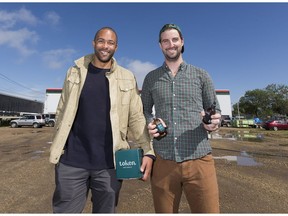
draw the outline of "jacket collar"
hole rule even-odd
[[[92,63],[93,57],[94,59],[94,54],[90,54],[85,56],[84,56],[76,60],[75,61],[76,66],[80,68],[83,67],[87,70],[88,70],[88,66],[91,61]],[[110,72],[114,72],[116,70],[117,66],[117,62],[115,58],[113,56],[112,60],[112,64],[111,67]]]

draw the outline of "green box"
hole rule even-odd
[[[142,162],[143,155],[143,151],[140,147],[136,149],[126,149],[120,150],[115,153],[116,170],[117,178],[120,179],[139,179],[143,177],[143,173],[140,170],[140,169]]]

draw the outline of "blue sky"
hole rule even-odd
[[[153,3],[149,2],[135,3],[131,2],[121,3],[103,3],[97,2],[75,3],[24,3],[0,3],[0,92],[5,94],[14,95],[35,100],[44,101],[46,88],[61,88],[68,68],[72,65],[74,60],[93,51],[92,42],[95,32],[103,26],[111,26],[117,31],[119,39],[119,46],[115,56],[119,64],[131,70],[135,75],[140,89],[146,73],[163,64],[164,59],[158,43],[158,32],[165,23],[175,23],[181,27],[184,37],[185,51],[183,55],[185,61],[208,71],[212,78],[216,89],[229,89],[232,103],[236,103],[247,90],[262,89],[271,84],[281,84],[288,85],[287,77],[288,63],[288,3],[226,3],[199,3],[193,2],[171,3]]]

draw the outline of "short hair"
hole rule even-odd
[[[103,27],[97,31],[94,37],[94,41],[95,41],[100,32],[105,29],[112,31],[115,35],[116,37],[116,44],[118,44],[118,36],[116,32],[113,28],[109,27]]]

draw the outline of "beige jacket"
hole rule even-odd
[[[118,65],[114,57],[110,72],[107,72],[106,76],[109,80],[110,98],[111,105],[110,116],[112,129],[113,143],[113,150],[114,152],[120,149],[129,149],[130,147],[128,140],[128,131],[129,131],[129,140],[132,139],[137,143],[137,147],[141,147],[144,151],[144,155],[146,154],[155,155],[150,141],[150,137],[146,128],[146,122],[143,113],[143,108],[141,100],[134,75],[129,71]],[[78,106],[79,99],[87,73],[88,65],[92,60],[94,55],[92,54],[83,57],[75,61],[75,65],[68,70],[59,102],[56,113],[56,118],[55,131],[51,148],[50,149],[50,162],[56,165],[59,161],[60,157],[64,152],[64,147],[70,131],[72,127]]]

